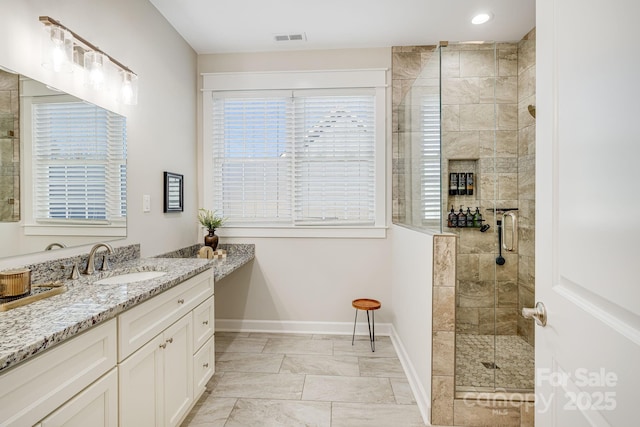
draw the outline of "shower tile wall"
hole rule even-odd
[[[20,217],[19,196],[19,176],[20,172],[19,163],[20,156],[19,113],[19,75],[5,72],[0,69],[0,221],[19,221]]]
[[[458,234],[457,268],[458,274],[457,292],[456,329],[458,333],[479,334],[515,335],[517,330],[518,286],[518,252],[505,253],[506,264],[496,267],[497,238],[494,215],[486,210],[497,207],[518,207],[518,45],[514,43],[500,43],[494,48],[494,44],[454,44],[442,49],[442,172],[445,230]],[[458,210],[461,205],[474,211],[477,206],[491,228],[483,234],[476,228],[463,229],[446,227],[446,217],[452,205]],[[461,172],[460,167],[475,173],[475,190],[473,196],[448,196],[449,170]]]
[[[520,312],[523,307],[533,307],[535,303],[534,295],[535,275],[535,265],[534,261],[535,249],[535,236],[534,232],[535,216],[535,119],[529,114],[528,105],[535,105],[535,28],[518,43],[518,121],[519,125],[518,170],[519,238],[518,297],[518,307]],[[518,315],[517,333],[530,344],[534,345],[534,322]]]

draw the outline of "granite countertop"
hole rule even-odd
[[[4,312],[0,312],[0,372],[40,353],[96,325],[112,318],[124,311],[212,267],[214,268],[214,280],[220,280],[254,258],[254,245],[229,245],[227,259],[213,260],[193,258],[186,252],[183,257],[173,256],[169,258],[140,258],[122,262],[113,266],[111,271],[97,273],[91,276],[82,276],[78,279],[64,281],[68,289],[65,293]],[[167,273],[161,277],[128,284],[94,284],[95,281],[111,276],[135,271],[163,271]]]

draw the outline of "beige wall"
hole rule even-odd
[[[0,64],[8,68],[127,116],[128,126],[128,238],[118,243],[141,243],[142,256],[149,256],[192,244],[198,238],[197,215],[197,179],[194,166],[196,159],[196,54],[148,1],[94,0],[89,2],[77,0],[4,0],[0,6],[3,23],[0,27]],[[82,86],[75,74],[54,74],[40,66],[40,35],[43,27],[38,20],[39,15],[48,15],[61,22],[129,67],[139,75],[139,105],[130,107],[119,105]],[[167,215],[162,212],[163,196],[163,174],[165,170],[185,175],[185,212]],[[26,259],[37,260],[53,256],[41,255],[0,260],[0,266],[24,263]],[[142,194],[151,194],[152,209],[150,213],[142,213]],[[56,255],[86,252],[86,248],[57,251]]]
[[[222,237],[221,242],[256,243],[256,261],[240,275],[222,281],[216,285],[216,318],[227,321],[238,320],[299,322],[353,322],[351,300],[361,297],[380,299],[382,307],[375,321],[387,323],[391,321],[391,243],[389,238],[379,239],[274,238],[249,238],[235,239]],[[198,73],[223,72],[280,71],[355,69],[390,69],[390,48],[327,50],[199,55],[198,60]],[[201,112],[201,100],[198,107]]]

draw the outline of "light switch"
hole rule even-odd
[[[143,195],[143,212],[145,212],[146,213],[151,211],[150,195]]]

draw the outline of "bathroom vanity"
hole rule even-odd
[[[235,252],[229,251],[228,259],[220,261],[190,258],[155,258],[130,260],[115,266],[113,270],[64,282],[69,289],[66,293],[0,314],[0,425],[35,425],[43,427],[78,424],[96,426],[175,426],[181,423],[205,389],[206,382],[214,375],[214,281],[226,276],[253,259],[253,250]],[[126,283],[110,283],[104,279],[120,275],[131,277],[131,272],[163,272],[163,276]]]

